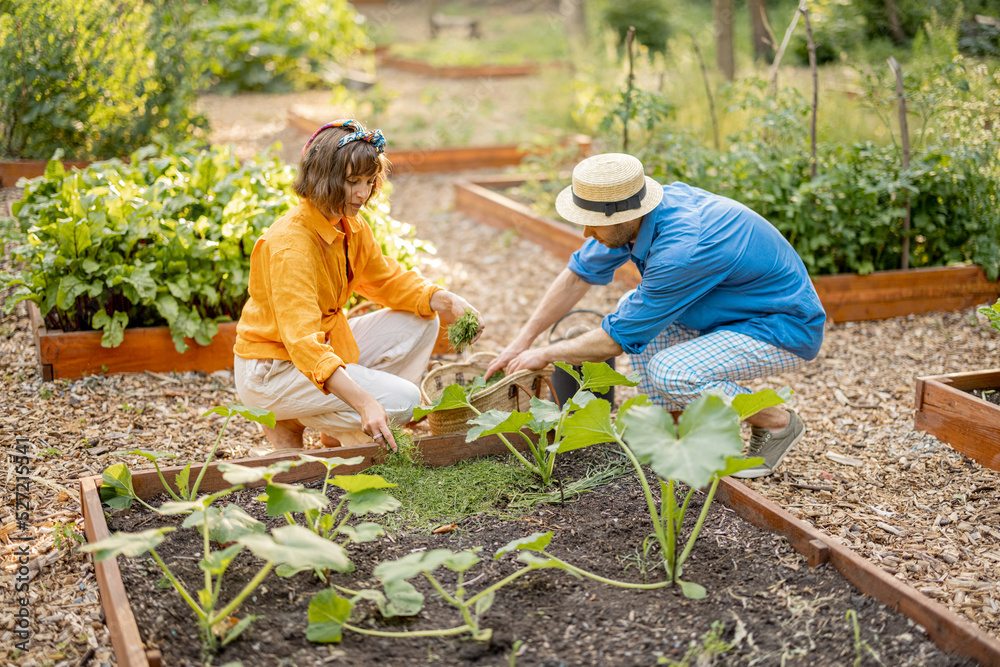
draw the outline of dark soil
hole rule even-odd
[[[981,399],[996,405],[1000,405],[1000,388],[995,388],[991,389],[974,389],[968,392]]]
[[[827,565],[812,569],[784,540],[755,528],[716,502],[685,569],[685,578],[707,587],[705,600],[686,600],[675,587],[646,592],[617,588],[555,570],[533,571],[497,593],[495,604],[482,618],[483,626],[494,629],[491,641],[482,644],[467,637],[396,639],[363,636],[346,630],[341,644],[317,645],[305,640],[308,602],[323,586],[308,572],[286,580],[271,575],[235,615],[262,615],[247,632],[212,660],[218,666],[235,660],[250,666],[337,664],[341,665],[399,667],[427,663],[438,665],[650,665],[679,663],[692,645],[701,646],[714,621],[723,624],[722,639],[735,646],[719,660],[728,665],[975,665],[973,661],[943,654],[917,625],[877,601],[867,598]],[[550,553],[607,578],[642,582],[638,556],[651,524],[639,484],[631,475],[567,504],[537,506],[505,519],[480,515],[458,520],[455,532],[436,535],[427,532],[395,533],[372,543],[351,546],[354,574],[333,574],[333,581],[354,590],[378,585],[371,572],[377,563],[435,547],[457,551],[481,546],[483,561],[466,574],[466,581],[483,574],[470,588],[470,595],[516,570],[518,564],[509,555],[496,562],[491,555],[509,541],[542,531],[554,531]],[[148,556],[118,559],[133,609],[148,648],[158,647],[171,667],[203,664],[193,614],[172,588],[157,588],[161,572]],[[460,613],[439,598],[425,580],[413,579],[428,600],[419,616],[405,621],[385,621],[366,602],[355,609],[354,625],[385,630],[422,630],[462,625]],[[177,530],[157,550],[192,593],[202,584],[200,536],[193,529]],[[229,569],[221,600],[228,600],[261,567],[261,562],[244,550]],[[112,530],[142,530],[175,523],[141,510],[125,510],[112,518]],[[582,473],[595,448],[565,455],[558,466],[561,474]],[[263,504],[251,500],[258,493],[249,490],[227,497],[265,521]],[[692,524],[705,495],[696,492],[688,517]],[[446,587],[454,583],[454,574],[442,569],[436,573]],[[847,611],[854,610],[860,629],[858,641]],[[650,581],[659,580],[663,570],[650,569]],[[689,654],[685,664],[695,665],[696,654]]]

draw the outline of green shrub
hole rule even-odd
[[[324,84],[323,73],[331,64],[342,63],[355,51],[368,46],[362,19],[346,0],[221,0],[202,3],[192,22],[193,38],[199,46],[195,65],[206,73],[209,83],[220,92],[296,90]]]
[[[653,52],[666,53],[667,42],[671,35],[668,8],[664,0],[617,0],[606,4],[603,13],[604,22],[618,35],[620,45],[624,45],[629,27],[635,27],[635,39]]]
[[[124,327],[168,325],[178,352],[186,350],[185,336],[205,346],[217,332],[219,322],[238,319],[247,297],[249,256],[259,235],[298,201],[291,189],[295,172],[272,158],[259,157],[241,164],[226,146],[204,149],[191,142],[172,148],[147,147],[133,154],[128,164],[117,160],[94,164],[84,170],[66,174],[58,160],[50,161],[44,176],[25,182],[24,198],[12,207],[23,231],[27,233],[26,242],[11,249],[15,262],[21,262],[21,273],[7,284],[18,287],[5,303],[8,311],[21,299],[36,302],[48,326],[66,331],[103,330],[102,346],[113,347],[121,343]],[[412,238],[412,228],[389,218],[387,201],[383,198],[362,213],[384,249],[408,269],[427,244]]]
[[[196,85],[187,66],[187,51],[192,48],[179,7],[174,1],[118,0],[114,2],[81,3],[74,0],[6,0],[0,3],[0,155],[16,158],[48,158],[60,147],[69,158],[119,157],[149,142],[155,132],[171,140],[187,137],[206,122],[192,111]]]

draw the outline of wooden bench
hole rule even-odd
[[[479,27],[479,20],[473,18],[453,16],[449,16],[441,13],[433,13],[430,18],[430,33],[432,38],[436,38],[441,30],[456,29],[467,30],[470,38],[478,39],[482,37]]]

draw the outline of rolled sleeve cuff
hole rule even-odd
[[[646,346],[646,343],[638,344],[624,339],[620,333],[616,330],[613,322],[611,320],[613,316],[609,314],[602,320],[602,329],[608,334],[610,338],[622,348],[623,352],[631,355],[641,353]]]
[[[325,394],[329,394],[325,387],[325,382],[339,367],[347,367],[343,360],[335,354],[332,354],[324,358],[318,363],[311,373],[307,374],[309,378],[318,389]]]
[[[433,319],[437,314],[431,309],[430,302],[431,298],[436,292],[444,290],[443,286],[429,283],[423,290],[418,301],[418,306],[416,312],[417,315],[425,319]]]

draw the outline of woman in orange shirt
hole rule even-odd
[[[367,133],[358,121],[340,120],[320,128],[305,145],[294,188],[301,198],[300,204],[274,223],[257,241],[250,257],[249,297],[238,324],[234,366],[237,392],[243,404],[275,412],[277,425],[265,432],[274,448],[302,448],[302,433],[307,426],[323,433],[323,444],[356,444],[373,439],[396,450],[389,423],[405,424],[422,398],[416,384],[425,370],[442,321],[449,324],[473,308],[466,300],[427,281],[415,270],[406,271],[382,252],[368,225],[356,216],[383,185],[390,164],[383,154],[385,141],[379,129]],[[348,321],[343,307],[354,291],[385,308]]]

